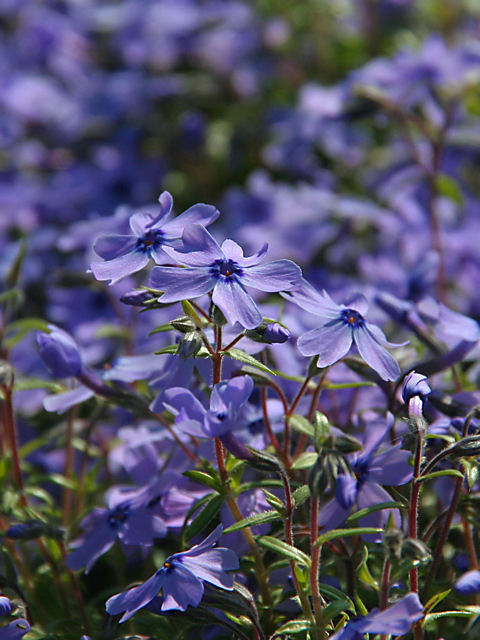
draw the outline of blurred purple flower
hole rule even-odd
[[[303,279],[301,285],[284,296],[305,310],[321,317],[323,325],[300,336],[297,344],[302,355],[309,356],[318,355],[318,366],[323,368],[331,365],[345,356],[354,343],[362,357],[384,380],[394,380],[400,375],[400,368],[395,359],[386,351],[385,347],[397,347],[402,345],[388,342],[380,328],[367,322],[364,317],[368,307],[366,299],[362,295],[357,296],[350,302],[349,306],[336,304],[325,291],[321,293],[317,291]]]
[[[158,264],[164,263],[168,258],[163,249],[167,246],[178,246],[183,229],[195,223],[207,225],[214,221],[220,213],[214,206],[203,204],[196,204],[174,219],[170,219],[173,202],[170,192],[165,191],[159,196],[160,212],[156,215],[144,212],[138,212],[131,216],[129,222],[133,235],[109,235],[101,236],[94,242],[94,251],[102,258],[104,262],[93,262],[90,267],[94,275],[98,280],[107,280],[112,284],[146,266],[151,258]]]
[[[364,634],[368,633],[377,634],[383,634],[395,636],[400,636],[408,633],[412,625],[423,617],[423,607],[416,593],[410,592],[391,606],[383,610],[374,609],[371,613],[364,617],[349,621],[346,626],[331,637],[330,640],[364,640]]]
[[[152,497],[150,485],[139,490],[133,491],[128,499],[122,498],[122,494],[114,491],[110,496],[108,509],[96,507],[82,520],[81,525],[85,532],[83,536],[72,544],[78,547],[67,556],[67,565],[70,569],[77,570],[86,566],[85,573],[88,573],[98,558],[112,547],[117,537],[125,544],[147,546],[151,546],[155,538],[160,538],[165,536],[167,529],[164,521],[154,513],[150,505]]]
[[[74,339],[66,332],[52,325],[48,325],[49,333],[39,332],[37,335],[37,342],[39,346],[39,354],[53,376],[57,378],[73,377],[79,374],[82,369],[82,360],[79,349]]]
[[[253,329],[261,323],[262,316],[255,302],[245,290],[245,286],[252,287],[265,292],[277,292],[291,289],[299,282],[301,275],[300,268],[290,260],[279,260],[260,265],[269,245],[265,244],[258,253],[249,257],[244,257],[242,248],[233,241],[228,239],[220,246],[210,234],[200,225],[194,224],[184,231],[182,238],[183,244],[181,251],[165,248],[166,252],[181,264],[186,265],[184,269],[169,267],[154,267],[151,276],[151,286],[164,292],[158,301],[162,303],[169,303],[197,297],[213,290],[212,302],[220,308],[230,324],[238,322],[247,329]]]
[[[163,602],[161,606],[162,611],[176,610],[185,611],[188,606],[198,606],[203,596],[205,582],[226,590],[233,590],[233,575],[227,572],[238,568],[238,558],[232,550],[221,547],[213,547],[222,534],[222,527],[218,526],[207,538],[187,551],[178,553],[168,557],[161,568],[150,578],[144,583],[139,586],[111,597],[106,601],[106,610],[111,615],[123,614],[119,622],[125,622],[140,609],[148,605],[157,595],[161,588],[163,592]]]
[[[469,595],[476,594],[480,593],[480,571],[476,569],[469,571],[465,573],[456,581],[455,586],[456,591],[464,595]]]
[[[393,501],[390,495],[381,485],[391,485],[398,486],[406,483],[412,478],[412,468],[408,463],[411,453],[406,450],[401,450],[400,445],[390,446],[382,451],[381,446],[393,423],[393,419],[391,415],[386,421],[378,420],[373,422],[368,425],[367,437],[363,451],[352,455],[350,462],[353,475],[339,474],[337,478],[334,498],[321,509],[318,522],[321,527],[326,531],[336,528],[347,518],[356,503],[358,511],[374,504]],[[389,517],[389,510],[383,510],[371,514],[360,519],[361,526],[365,526],[381,528],[385,525]],[[363,537],[366,541],[381,542],[381,535],[369,534]],[[398,527],[400,522],[397,510],[392,510],[393,517]]]

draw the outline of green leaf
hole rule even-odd
[[[348,517],[346,521],[349,522],[359,519],[377,511],[387,509],[396,508],[403,509],[407,509],[408,507],[402,503],[398,502],[389,501],[375,504],[360,510],[352,514]]]
[[[425,612],[428,612],[435,608],[443,599],[449,595],[452,590],[453,589],[448,589],[448,590],[438,593],[432,596],[427,602],[424,607]]]
[[[24,318],[10,323],[5,329],[6,338],[5,343],[8,348],[11,348],[17,344],[31,331],[35,330],[48,332],[48,324],[44,319],[32,317],[30,318]]]
[[[301,506],[310,496],[310,491],[309,486],[306,484],[295,490],[292,496],[293,501],[295,508]]]
[[[181,304],[183,311],[195,324],[198,329],[202,329],[202,323],[201,319],[195,310],[192,304],[187,300],[182,300]]]
[[[308,555],[296,548],[282,541],[270,536],[263,536],[258,539],[258,543],[265,547],[293,560],[304,566],[310,568],[311,564],[311,559]]]
[[[299,432],[312,438],[314,437],[314,427],[312,423],[306,418],[299,414],[294,414],[289,418],[289,423],[293,429]]]
[[[362,558],[361,562],[358,566],[356,572],[358,579],[362,582],[376,589],[379,587],[378,583],[373,577],[370,572],[367,564],[368,556],[368,548],[365,544],[362,551]]]
[[[276,375],[276,373],[265,365],[249,354],[239,349],[233,347],[223,353],[231,358],[259,369],[264,372],[272,375]]]
[[[235,531],[240,530],[247,527],[252,526],[258,525],[273,521],[282,519],[282,516],[275,510],[270,510],[262,513],[253,515],[243,519],[228,527],[223,531],[224,534],[231,533]]]
[[[435,185],[438,194],[448,198],[456,203],[461,206],[463,203],[463,197],[462,192],[456,180],[447,175],[443,173],[441,173],[436,176]]]
[[[299,456],[291,466],[292,469],[299,469],[297,470],[307,469],[311,468],[315,463],[319,455],[315,452],[304,452]]]
[[[178,344],[173,345],[169,345],[155,352],[156,355],[169,354],[176,354],[178,350]],[[201,347],[194,357],[211,357],[211,355],[205,347]]]
[[[290,634],[294,635],[299,633],[303,633],[312,629],[312,621],[309,619],[302,618],[300,619],[294,620],[287,622],[280,627],[275,631],[275,638],[281,634]]]
[[[424,481],[444,476],[454,476],[459,477],[463,479],[463,474],[459,470],[453,469],[445,469],[447,470],[438,471],[430,473],[424,476],[420,476],[416,481],[418,483],[424,482]]]
[[[330,585],[320,582],[319,585],[319,589],[321,593],[331,600],[334,601],[338,600],[346,603],[346,609],[355,612],[355,607],[353,601],[340,590]]]
[[[223,495],[213,494],[196,518],[189,525],[186,530],[186,536],[189,540],[206,528],[208,524],[210,524],[222,506],[225,499]]]
[[[19,377],[15,379],[14,389],[17,391],[39,389],[44,388],[56,393],[64,391],[64,387],[55,382],[39,378],[25,378]]]
[[[163,332],[174,330],[174,328],[170,323],[166,323],[166,324],[161,325],[149,332],[148,337],[149,337],[158,333]]]
[[[422,623],[422,626],[426,625],[439,619],[453,617],[468,618],[475,613],[472,612],[455,610],[451,611],[444,611],[436,613],[430,613],[426,615]]]
[[[188,478],[189,478],[198,483],[209,487],[220,493],[222,492],[223,486],[220,480],[202,471],[194,470],[183,472],[183,475]]]
[[[325,542],[346,536],[363,535],[381,533],[383,532],[383,529],[370,527],[359,527],[361,528],[341,529],[336,529],[325,533],[319,536],[315,542],[315,545],[320,545],[325,543]]]
[[[269,491],[265,489],[263,489],[264,496],[268,504],[279,513],[283,515],[285,514],[285,505],[282,500],[275,495]]]

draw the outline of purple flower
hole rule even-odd
[[[101,236],[94,242],[94,250],[104,261],[91,263],[91,269],[96,279],[108,281],[113,284],[123,278],[140,270],[147,265],[151,257],[158,264],[163,264],[168,257],[164,250],[165,246],[176,246],[180,244],[180,239],[184,228],[196,223],[207,225],[211,223],[218,217],[219,213],[214,206],[202,204],[196,204],[174,219],[170,220],[173,199],[169,192],[165,191],[159,196],[160,212],[155,215],[144,212],[138,212],[131,216],[129,222],[133,235],[109,235]]]
[[[228,239],[220,246],[208,232],[201,225],[195,224],[184,230],[182,238],[183,246],[181,251],[165,248],[166,252],[181,264],[186,265],[184,269],[169,267],[154,267],[151,276],[151,286],[164,292],[159,301],[163,303],[175,302],[190,298],[195,298],[213,290],[212,300],[221,310],[230,324],[238,322],[247,329],[253,329],[261,323],[262,316],[255,302],[247,292],[245,286],[255,288],[265,292],[277,292],[290,289],[297,284],[301,276],[300,268],[290,260],[278,260],[263,265],[259,264],[267,250],[268,244],[264,245],[257,254],[245,258],[242,248],[236,243]]]
[[[79,374],[82,369],[82,361],[79,349],[73,338],[66,332],[52,325],[48,325],[50,333],[37,333],[37,340],[39,347],[39,354],[53,376],[59,378],[73,377]]]
[[[394,636],[400,636],[408,633],[412,625],[423,617],[423,607],[416,593],[410,592],[391,606],[383,610],[374,609],[371,613],[364,617],[348,622],[346,626],[331,637],[330,640],[364,640],[364,633],[393,635]]]
[[[456,581],[455,586],[456,591],[464,595],[469,595],[476,594],[480,593],[480,571],[475,569],[469,571],[465,573]]]
[[[152,497],[149,485],[133,493],[130,498],[121,500],[119,493],[114,493],[110,496],[108,509],[97,507],[83,519],[81,525],[87,533],[73,544],[78,547],[67,556],[67,566],[74,571],[86,566],[85,573],[88,573],[98,558],[112,547],[117,537],[125,544],[134,545],[151,546],[154,539],[164,537],[167,529],[163,520],[158,516],[154,514],[149,504]]]
[[[197,437],[220,437],[225,446],[236,456],[243,459],[251,458],[251,454],[245,447],[231,432],[235,429],[243,426],[247,423],[243,410],[253,390],[253,380],[248,376],[241,376],[214,385],[210,399],[210,406],[207,411],[198,399],[187,389],[175,387],[165,391],[163,405],[176,416],[175,421],[176,426],[184,432]],[[155,400],[151,409],[157,413],[160,409],[160,401]]]
[[[300,337],[297,344],[302,355],[307,356],[318,355],[318,366],[323,368],[331,365],[345,356],[354,343],[362,357],[384,380],[394,380],[400,375],[400,368],[395,359],[388,353],[384,347],[397,347],[402,345],[388,342],[380,328],[367,322],[364,317],[368,307],[366,299],[360,295],[350,302],[349,306],[336,304],[325,291],[321,293],[317,291],[303,279],[300,286],[285,297],[307,311],[321,317],[323,323],[320,327],[307,332]]]
[[[198,606],[203,596],[205,582],[226,590],[233,590],[233,575],[227,572],[238,568],[238,559],[235,553],[231,550],[221,547],[213,547],[222,534],[222,527],[218,526],[204,541],[187,551],[178,553],[168,557],[161,568],[150,578],[139,586],[109,598],[106,603],[106,610],[111,615],[123,614],[120,622],[126,621],[140,609],[148,605],[157,595],[161,588],[163,592],[163,602],[161,606],[162,611],[176,610],[185,611],[188,606]]]

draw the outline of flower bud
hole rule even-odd
[[[385,531],[383,537],[383,543],[387,553],[390,562],[398,562],[401,558],[401,551],[402,543],[404,539],[404,533],[400,530],[396,528],[392,528]]]
[[[147,302],[154,299],[151,292],[144,290],[131,290],[120,297],[120,301],[126,305],[142,307],[145,306]]]
[[[37,333],[37,341],[39,345],[39,353],[42,359],[53,376],[58,378],[73,377],[77,376],[82,370],[82,361],[78,346],[72,337],[66,332],[49,324],[50,333]]]
[[[266,326],[263,333],[263,337],[264,341],[272,344],[279,343],[283,343],[289,340],[291,334],[289,330],[278,323],[274,322],[276,323],[271,323]]]
[[[401,549],[401,553],[402,557],[409,558],[423,563],[429,561],[431,557],[430,551],[423,541],[415,538],[407,538],[402,542]]]
[[[463,438],[449,447],[449,456],[455,458],[475,456],[480,456],[480,435],[474,435]]]
[[[185,334],[179,343],[177,353],[181,358],[186,359],[197,354],[203,344],[202,339],[197,330],[196,330],[185,333]]]
[[[193,321],[190,317],[184,315],[177,318],[169,322],[173,327],[180,332],[185,334],[195,331],[196,327],[195,323]]]
[[[404,379],[402,390],[402,396],[405,403],[407,403],[412,397],[418,396],[423,400],[431,393],[431,389],[427,381],[427,377],[412,370]]]

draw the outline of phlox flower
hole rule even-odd
[[[94,244],[94,250],[104,261],[91,263],[91,269],[96,279],[107,281],[113,284],[125,277],[138,271],[147,265],[151,257],[158,264],[162,264],[169,258],[164,251],[164,247],[178,245],[184,228],[195,223],[207,225],[213,222],[218,216],[219,212],[214,206],[203,204],[196,204],[175,218],[170,219],[173,202],[170,192],[165,191],[159,196],[160,212],[156,215],[145,212],[138,212],[131,216],[129,222],[132,234],[128,235],[105,235],[98,237]]]
[[[224,590],[233,590],[233,575],[228,572],[238,568],[238,558],[232,550],[226,548],[214,546],[222,534],[223,528],[219,525],[209,536],[199,544],[184,552],[177,553],[167,558],[161,568],[143,584],[109,598],[106,603],[106,610],[111,615],[123,614],[119,622],[125,622],[140,609],[149,605],[161,589],[163,593],[162,611],[176,610],[185,611],[188,606],[198,606],[204,594],[204,581]]]
[[[290,260],[278,260],[265,264],[260,264],[268,248],[267,243],[255,254],[246,258],[240,246],[232,240],[227,239],[220,246],[210,234],[200,224],[194,224],[184,230],[182,237],[183,246],[180,250],[165,248],[165,252],[186,268],[164,267],[156,267],[152,270],[150,284],[154,288],[164,292],[158,301],[162,303],[169,303],[197,297],[212,291],[212,301],[222,311],[229,324],[238,322],[247,329],[253,329],[261,323],[262,316],[256,304],[244,287],[251,287],[266,292],[277,292],[291,289],[300,281],[301,269]]]
[[[305,310],[320,317],[322,322],[321,326],[300,336],[297,345],[303,356],[311,356],[318,355],[318,366],[322,368],[330,366],[346,355],[354,343],[363,360],[385,380],[394,380],[400,375],[400,369],[398,363],[384,347],[397,347],[402,345],[388,342],[380,328],[366,321],[364,316],[368,309],[368,305],[365,297],[360,295],[355,297],[348,306],[336,304],[325,291],[321,292],[316,291],[308,282],[302,280],[300,286],[284,296]]]

